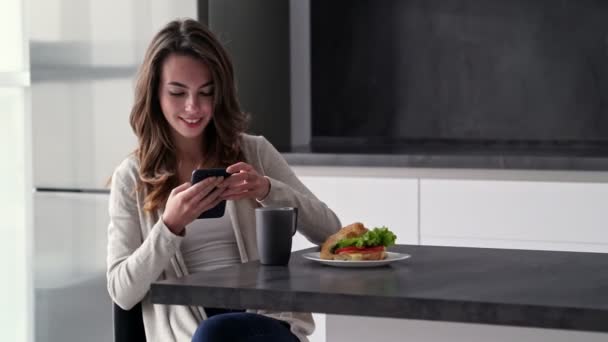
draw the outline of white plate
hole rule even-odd
[[[332,260],[320,259],[320,252],[313,252],[311,253],[306,253],[302,255],[305,258],[326,265],[334,266],[339,267],[372,267],[386,265],[397,261],[406,259],[410,257],[410,254],[405,254],[393,252],[386,252],[387,256],[384,260],[363,260],[359,261],[349,260]]]

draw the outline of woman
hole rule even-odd
[[[280,154],[262,137],[244,134],[247,117],[240,109],[236,96],[232,63],[225,50],[210,31],[194,20],[175,20],[164,27],[150,43],[138,75],[130,123],[138,139],[138,148],[113,173],[109,206],[110,220],[108,231],[108,290],[114,302],[124,309],[129,309],[141,301],[147,341],[305,341],[315,326],[309,313],[274,312],[249,310],[245,312],[208,308],[151,304],[147,295],[152,282],[257,259],[254,208],[262,206],[294,206],[300,209],[298,230],[312,242],[319,244],[339,229],[340,223],[335,214],[299,181]],[[188,182],[194,168],[227,167],[228,178],[209,178],[193,185]],[[226,215],[217,219],[196,219],[200,213],[227,199]]]

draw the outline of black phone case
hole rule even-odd
[[[226,178],[230,176],[230,174],[226,172],[226,170],[222,168],[212,168],[210,169],[198,169],[193,171],[192,176],[192,180],[191,182],[193,185],[209,177],[222,177]],[[214,207],[209,209],[205,211],[199,215],[198,219],[213,218],[218,218],[223,216],[225,213],[226,200],[223,200]]]

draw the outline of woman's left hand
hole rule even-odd
[[[224,179],[223,183],[219,186],[226,188],[221,196],[221,198],[229,200],[236,200],[246,198],[253,198],[258,200],[262,200],[268,195],[270,188],[270,181],[265,177],[261,175],[249,164],[243,162],[239,162],[228,167],[226,171],[232,175]]]

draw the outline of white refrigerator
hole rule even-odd
[[[30,58],[31,86],[33,209],[32,259],[33,273],[33,334],[36,342],[113,341],[112,304],[106,289],[105,268],[108,217],[107,204],[109,190],[106,184],[114,169],[135,147],[135,139],[128,122],[133,95],[134,76],[148,42],[163,24],[176,17],[197,17],[197,1],[143,0],[124,1],[70,0],[30,0],[28,4],[27,19]]]

